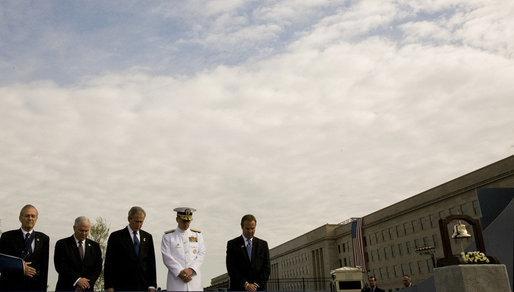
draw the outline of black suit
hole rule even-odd
[[[259,286],[258,290],[266,290],[266,286],[270,273],[270,265],[269,250],[267,242],[255,237],[252,240],[252,253],[251,262],[250,262],[243,237],[240,236],[227,242],[226,263],[227,270],[230,278],[230,286],[229,290],[234,291],[244,291],[244,283],[256,284]]]
[[[384,292],[386,291],[378,287],[375,287],[375,288],[374,292]],[[365,292],[370,292],[372,291],[371,289],[373,288],[369,287],[367,288],[366,288],[362,291]]]
[[[27,262],[31,262],[30,266],[36,269],[36,275],[31,278],[23,275],[23,273],[2,273],[0,277],[0,291],[13,291],[17,290],[30,291],[46,291],[47,289],[49,250],[49,237],[43,233],[34,231],[34,251],[23,259]],[[25,241],[22,230],[20,229],[4,232],[0,238],[0,253],[2,253],[23,258],[22,252],[25,247]]]
[[[122,291],[147,291],[150,286],[157,288],[156,277],[156,266],[153,240],[151,234],[141,230],[139,231],[140,237],[140,249],[139,256],[136,255],[132,238],[127,227],[114,232],[109,236],[104,265],[104,273],[105,289],[111,288]]]
[[[89,283],[90,287],[89,291],[93,291],[95,283],[101,273],[102,263],[101,249],[98,243],[88,239],[83,243],[85,248],[84,259],[81,261],[76,241],[74,236],[58,240],[55,247],[54,260],[55,268],[59,275],[56,287],[56,291],[74,291],[75,289],[74,283],[80,278],[86,278],[90,280]]]

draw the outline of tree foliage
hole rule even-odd
[[[102,263],[104,262],[107,243],[110,228],[107,225],[106,221],[101,217],[96,217],[96,223],[91,225],[89,234],[91,239],[99,243],[100,247],[102,251]],[[104,272],[102,267],[102,271],[95,285],[94,290],[97,291],[104,291]]]

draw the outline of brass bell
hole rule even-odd
[[[453,229],[454,231],[452,235],[452,238],[468,238],[472,237],[468,232],[465,225],[460,222],[460,220],[459,219],[459,224],[454,225]]]

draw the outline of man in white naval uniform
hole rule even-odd
[[[206,252],[202,235],[200,231],[189,228],[192,218],[192,213],[196,211],[194,208],[183,207],[174,209],[177,213],[176,220],[178,224],[178,228],[165,232],[162,239],[161,250],[163,261],[168,269],[167,282],[167,291],[203,291],[203,288],[200,269]]]

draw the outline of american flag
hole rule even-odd
[[[363,240],[362,227],[362,218],[356,218],[358,219],[352,222],[352,240],[354,260],[354,266],[362,268],[365,273],[366,271],[366,265],[365,260]]]

